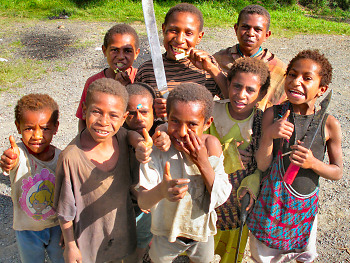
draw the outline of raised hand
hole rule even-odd
[[[138,143],[136,148],[135,149],[135,155],[137,159],[140,163],[146,163],[150,161],[151,159],[150,155],[152,151],[153,141],[149,134],[145,128],[143,128],[142,133],[145,140],[141,141]]]
[[[132,83],[131,82],[131,81],[129,76],[127,72],[126,71],[122,72],[124,71],[117,71],[115,76],[115,80],[119,81],[119,82],[125,86]]]
[[[170,172],[170,163],[166,161],[163,177],[161,188],[162,196],[172,202],[175,202],[179,200],[184,198],[188,189],[188,185],[187,184],[191,181],[188,179],[172,179]]]
[[[5,150],[1,157],[0,164],[0,168],[1,166],[2,170],[8,173],[10,171],[17,165],[19,158],[20,153],[17,145],[13,136],[11,135],[9,138],[10,143],[11,147],[9,149]]]
[[[190,51],[189,59],[191,60],[192,64],[196,66],[197,68],[207,70],[205,71],[209,71],[211,69],[210,67],[214,66],[210,57],[208,53],[202,50],[194,49],[192,48]]]
[[[188,132],[186,135],[185,142],[181,144],[183,150],[191,159],[197,166],[202,166],[200,165],[208,161],[208,154],[207,149],[204,142],[198,137],[198,135],[191,130],[188,130]]]
[[[251,162],[252,154],[253,153],[247,152],[249,151],[239,149],[238,147],[242,144],[244,143],[244,141],[240,141],[239,143],[238,141],[236,142],[237,148],[240,154],[240,158],[243,165],[244,166]]]
[[[315,158],[311,150],[306,148],[301,145],[303,143],[302,142],[298,140],[298,144],[296,145],[292,145],[290,148],[292,149],[292,153],[291,153],[289,158],[291,162],[292,163],[304,169],[312,169]]]
[[[162,98],[156,98],[154,101],[154,107],[156,115],[158,118],[162,118],[167,116],[166,107],[166,99]]]
[[[290,110],[287,110],[283,117],[271,125],[269,130],[271,135],[272,139],[282,138],[288,140],[289,140],[292,135],[294,129],[294,125],[290,122],[289,123],[288,118],[290,114]]]
[[[156,131],[152,137],[154,144],[158,149],[165,152],[168,151],[171,145],[171,141],[170,138],[166,132],[158,130],[159,131]]]

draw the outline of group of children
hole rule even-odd
[[[10,147],[1,155],[0,165],[5,174],[10,176],[14,209],[14,224],[21,260],[25,262],[44,262],[45,249],[52,262],[142,262],[146,248],[150,245],[149,256],[152,262],[172,262],[178,255],[186,253],[192,262],[235,262],[240,223],[240,200],[248,193],[250,197],[248,222],[244,227],[238,258],[240,263],[249,234],[251,257],[257,262],[286,262],[294,259],[300,262],[312,262],[316,257],[317,203],[320,177],[338,181],[342,175],[341,131],[339,123],[333,116],[327,115],[316,124],[316,99],[326,92],[332,77],[332,67],[326,58],[316,50],[301,51],[291,60],[287,67],[261,44],[271,35],[269,14],[262,6],[250,5],[242,10],[234,27],[239,43],[212,56],[195,48],[204,35],[202,13],[191,4],[181,3],[170,9],[162,26],[165,51],[163,60],[170,93],[167,99],[161,98],[157,89],[151,61],[147,61],[137,70],[131,66],[139,53],[139,39],[134,29],[127,25],[116,25],[106,33],[102,49],[109,67],[87,80],[76,115],[79,119],[79,133],[62,152],[50,143],[58,128],[58,106],[48,95],[30,94],[20,98],[15,109],[15,123],[22,140],[18,145],[10,135]],[[301,168],[292,184],[284,183],[282,178],[290,163]],[[313,125],[321,125],[310,149],[303,146],[304,140]],[[329,164],[322,162],[326,149],[329,157]],[[166,117],[166,123],[155,117]]]

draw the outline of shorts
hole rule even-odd
[[[52,263],[64,263],[63,253],[63,249],[59,244],[61,236],[61,230],[59,225],[54,227],[49,228],[39,231],[31,231],[27,230],[21,231],[15,231],[19,253],[22,263],[34,263],[45,262],[45,249]]]
[[[307,245],[304,249],[282,250],[267,247],[265,244],[255,238],[253,234],[249,233],[250,245],[251,257],[254,262],[262,263],[266,263],[289,262],[295,260],[306,263],[314,261],[318,255],[316,249],[317,224],[317,215],[316,215],[310,234],[309,240]]]
[[[213,236],[209,236],[207,242],[203,242],[193,241],[186,243],[177,238],[175,242],[169,242],[167,236],[155,236],[154,234],[149,254],[152,262],[157,263],[170,263],[179,255],[186,251],[187,255],[193,263],[207,263],[211,262],[214,258],[214,240]]]
[[[152,239],[153,235],[150,230],[151,226],[151,213],[146,214],[146,213],[141,212],[141,214],[136,217],[136,224],[137,244],[137,248],[146,248],[149,244]]]

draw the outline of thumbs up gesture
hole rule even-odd
[[[175,202],[181,199],[183,199],[188,189],[188,185],[187,184],[191,181],[188,179],[172,179],[172,177],[170,173],[170,163],[166,161],[164,172],[163,179],[161,183],[161,191],[163,198],[165,198],[172,202]]]
[[[283,117],[281,118],[270,126],[270,130],[271,136],[273,139],[282,138],[288,140],[289,140],[292,135],[294,129],[294,125],[290,122],[289,123],[288,118],[290,114],[290,110],[287,110]]]
[[[135,149],[135,155],[137,159],[140,163],[146,163],[150,161],[151,159],[150,155],[152,151],[153,141],[149,134],[145,128],[143,128],[142,133],[144,140],[140,141]]]
[[[18,163],[20,153],[17,145],[13,136],[11,135],[9,138],[10,143],[11,147],[4,151],[4,152],[1,157],[0,164],[1,169],[7,173],[13,169]]]
[[[163,131],[157,130],[152,137],[154,144],[158,149],[165,152],[168,151],[171,145],[170,137],[169,137],[167,133]]]

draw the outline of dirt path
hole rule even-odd
[[[105,67],[105,61],[100,48],[105,31],[113,24],[109,23],[84,23],[59,20],[10,25],[6,28],[2,28],[0,34],[0,44],[5,46],[18,41],[23,45],[23,49],[10,50],[14,58],[25,57],[35,58],[44,60],[48,73],[38,80],[24,82],[20,88],[0,93],[0,152],[9,146],[7,138],[12,134],[19,138],[15,129],[13,109],[16,102],[21,96],[33,92],[49,93],[60,105],[60,125],[58,134],[54,137],[54,144],[63,149],[77,133],[77,121],[74,116],[85,80]],[[333,115],[341,122],[343,133],[344,176],[342,180],[335,182],[321,179],[318,237],[317,241],[319,257],[315,262],[350,262],[350,192],[349,167],[350,145],[348,139],[350,135],[349,123],[350,91],[349,83],[350,67],[350,36],[312,36],[300,35],[290,39],[271,37],[265,45],[274,53],[286,63],[300,50],[310,48],[320,49],[330,60],[334,68],[333,81],[331,86],[334,90],[334,94],[329,111]],[[10,196],[9,179],[0,175],[0,245],[0,262],[19,262],[12,223],[12,205]],[[228,46],[235,42],[233,28],[228,29],[206,29],[204,38],[199,47],[211,53]],[[145,30],[142,25],[134,25],[141,37],[141,54],[136,63],[136,67],[149,58]]]

